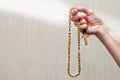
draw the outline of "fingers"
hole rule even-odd
[[[88,27],[88,25],[86,24],[84,24],[80,26],[82,30],[83,29],[87,29]]]
[[[86,14],[90,13],[89,12],[88,9],[87,9],[83,7],[76,7],[71,9],[71,13],[72,15],[76,15],[78,12],[82,12]]]
[[[84,29],[87,30],[88,33],[88,30],[89,26],[86,20],[84,19],[83,18],[80,22],[81,33],[82,31],[82,34]],[[78,21],[77,21],[75,22],[74,23],[78,28]]]
[[[86,18],[86,14],[82,12],[78,12],[76,15],[72,16],[72,21],[79,21],[80,23],[80,20],[84,18],[85,16]]]
[[[82,12],[86,14],[88,16],[92,14],[94,12],[91,10],[86,9],[88,8],[82,7],[77,7],[76,10],[77,8],[78,12]]]
[[[85,12],[83,13],[88,14],[89,13],[88,9],[87,9],[83,7],[76,7],[79,12]]]
[[[83,31],[88,29],[90,27],[86,24],[81,24],[80,26],[81,30],[80,30],[83,34]],[[77,26],[78,26],[78,24],[74,24]]]
[[[71,11],[72,16],[76,15],[78,13],[78,9],[77,8],[73,8]]]
[[[75,7],[77,8],[73,8],[71,11],[72,17],[71,18],[73,19],[71,19],[77,27],[79,22],[80,24],[81,31],[82,33],[85,28],[87,34],[93,34],[96,32],[94,30],[96,29],[94,29],[96,25],[100,25],[103,24],[102,20],[97,17],[94,13],[94,12],[91,11],[83,7]]]
[[[80,23],[80,25],[87,24],[87,21],[84,19],[80,19],[82,20],[78,22],[78,21],[73,22],[76,24]]]
[[[83,29],[87,29],[88,28],[88,24],[85,22],[80,22],[80,28]],[[74,22],[75,25],[78,26],[78,22]]]
[[[87,21],[86,17],[92,15],[90,14],[95,14],[93,12],[83,7],[75,7],[77,8],[73,8],[71,11],[72,16],[72,20],[75,21],[82,19],[80,18],[85,18]]]

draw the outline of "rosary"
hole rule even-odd
[[[81,33],[80,22],[78,23],[77,28],[77,32],[78,36],[77,34],[78,38],[78,69],[77,73],[73,74],[72,72],[71,74],[71,68],[70,67],[71,65],[70,64],[71,50],[71,26],[72,28],[71,23],[72,22],[71,19],[72,18],[71,11],[76,8],[72,8],[71,10],[70,8],[69,15],[69,24],[68,29],[69,27],[68,38],[68,55],[67,68],[67,72],[70,77],[76,77],[80,75],[81,69],[81,65],[80,52],[80,46],[81,36],[80,31]],[[88,44],[87,39],[88,36],[85,30],[83,30],[83,34],[82,38],[84,39],[84,45],[86,46]]]

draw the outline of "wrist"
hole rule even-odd
[[[110,30],[104,23],[103,25],[99,25],[99,27],[96,32],[95,35],[99,38],[101,38],[107,34],[109,34]]]

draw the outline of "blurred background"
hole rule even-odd
[[[118,0],[0,0],[0,80],[74,80],[119,80],[120,78],[120,70],[115,62],[111,56],[100,41],[94,36],[90,36],[88,39],[88,46],[85,47],[83,44],[83,40],[81,40],[81,64],[82,66],[81,75],[75,78],[72,78],[68,76],[67,71],[67,47],[68,19],[68,12],[70,8],[78,6],[82,6],[92,10],[93,11],[101,18],[102,18],[108,27],[110,27],[114,34],[120,37],[120,9],[119,5],[120,1]],[[72,49],[71,53],[72,55],[71,64],[72,72],[76,73],[77,69],[77,39],[76,28],[73,24],[72,31]]]

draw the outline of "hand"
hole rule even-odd
[[[99,33],[99,30],[103,29],[104,25],[103,21],[99,18],[91,11],[88,10],[88,9],[81,7],[77,7],[73,9],[72,10],[71,12],[72,16],[72,20],[77,27],[77,25],[80,21],[81,29],[83,29],[81,30],[86,29],[86,33],[89,34],[95,34],[96,35],[98,31]]]

